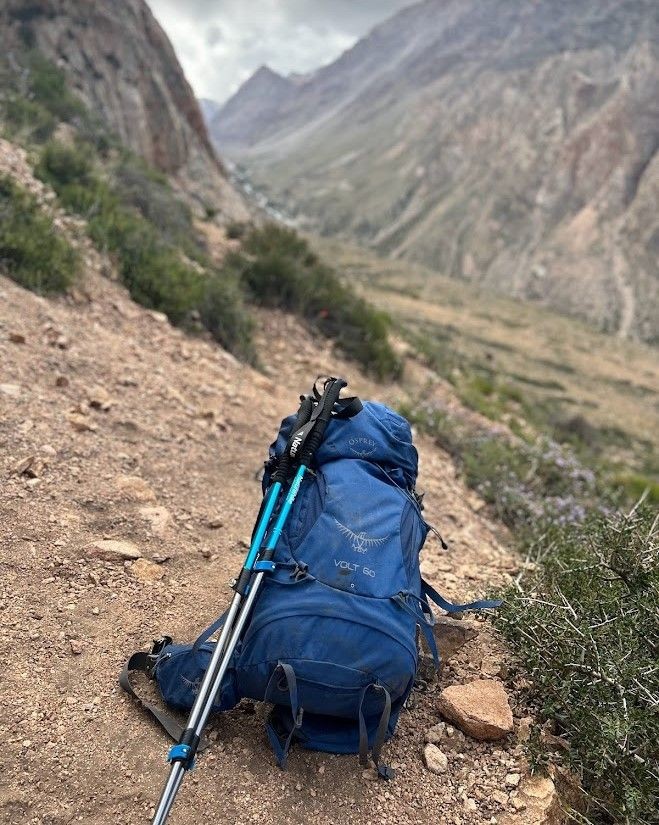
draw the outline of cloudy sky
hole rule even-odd
[[[281,73],[306,72],[332,60],[378,23],[402,7],[411,4],[412,0],[183,0],[148,0],[151,9],[171,39],[188,78],[198,96],[223,101],[263,63]]]

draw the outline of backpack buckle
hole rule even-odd
[[[156,658],[162,651],[162,650],[173,642],[173,638],[166,635],[164,635],[154,640],[149,656]]]
[[[296,562],[296,566],[291,573],[290,576],[295,582],[297,582],[307,577],[308,573],[308,565],[304,563]]]

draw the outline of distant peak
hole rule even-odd
[[[255,71],[251,78],[271,78],[284,79],[282,76],[273,70],[265,64],[263,64]]]

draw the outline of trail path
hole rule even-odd
[[[158,316],[133,305],[122,288],[99,274],[100,262],[89,252],[86,276],[72,298],[45,301],[0,278],[0,658],[3,664],[0,719],[4,765],[0,790],[0,820],[4,823],[146,823],[166,774],[167,739],[118,688],[117,675],[126,657],[163,632],[187,641],[221,612],[231,596],[227,584],[240,566],[260,498],[255,476],[280,419],[296,406],[297,397],[321,371],[347,375],[355,392],[394,403],[404,389],[371,385],[353,366],[332,357],[329,345],[318,346],[292,319],[277,313],[261,314],[261,357],[272,378],[241,365],[211,342],[189,338]],[[391,784],[365,778],[355,756],[338,757],[294,750],[285,773],[275,767],[263,729],[263,708],[246,703],[212,723],[212,745],[181,791],[171,824],[225,823],[527,823],[535,821],[508,776],[523,765],[516,737],[494,744],[479,743],[456,732],[448,745],[449,767],[442,777],[429,772],[422,762],[423,734],[438,721],[437,700],[441,686],[503,673],[507,656],[486,623],[480,633],[445,666],[440,679],[403,717],[386,756],[399,772]],[[424,553],[424,572],[447,596],[460,598],[482,593],[505,581],[518,562],[498,540],[498,528],[487,520],[480,501],[460,482],[448,457],[429,441],[420,437],[421,489],[426,491],[427,515],[452,544],[448,554],[430,540]],[[104,540],[131,541],[143,558],[136,563],[97,558],[93,544]],[[510,698],[517,721],[527,713],[513,691]]]

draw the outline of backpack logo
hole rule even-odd
[[[180,678],[186,687],[196,696],[199,692],[201,684],[201,678],[199,677],[193,681],[189,680],[185,676],[181,674]]]
[[[368,536],[365,531],[357,533],[339,521],[335,517],[335,521],[341,533],[350,539],[352,548],[356,553],[364,553],[372,547],[379,546],[385,542],[389,537],[389,535],[377,538]]]
[[[364,459],[373,454],[377,446],[377,445],[374,439],[362,437],[357,437],[349,439],[348,444],[352,452],[359,457]]]

